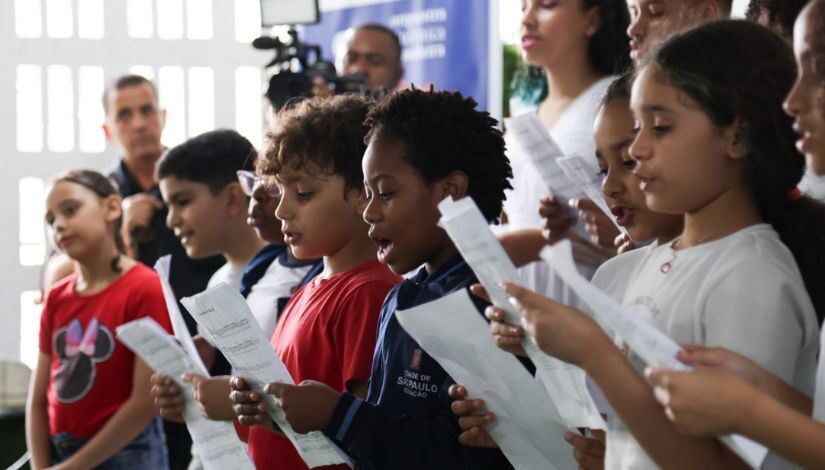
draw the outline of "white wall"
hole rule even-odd
[[[0,99],[0,179],[0,202],[4,218],[0,236],[0,308],[0,359],[20,360],[31,365],[37,353],[37,336],[40,308],[32,302],[38,297],[40,265],[47,250],[43,227],[43,190],[48,177],[71,168],[107,169],[117,157],[117,150],[105,144],[100,126],[103,118],[100,99],[104,83],[121,74],[136,70],[158,81],[162,106],[168,108],[169,120],[163,141],[169,146],[215,127],[234,127],[257,144],[262,134],[262,65],[269,61],[268,53],[255,51],[248,43],[261,32],[256,0],[1,0],[0,5]]]

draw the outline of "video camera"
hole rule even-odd
[[[261,36],[252,42],[253,47],[260,50],[275,50],[275,56],[265,67],[273,71],[265,95],[275,109],[279,109],[291,99],[297,97],[312,97],[313,81],[316,77],[320,77],[326,82],[333,93],[361,93],[365,88],[364,77],[357,75],[341,77],[337,75],[334,64],[321,58],[321,46],[301,43],[294,25],[299,24],[313,24],[321,20],[317,0],[261,0],[261,16],[263,26],[290,25],[288,42],[277,37]]]

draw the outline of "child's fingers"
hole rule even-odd
[[[261,414],[266,412],[265,406],[260,403],[258,404],[237,404],[233,405],[233,411],[236,415],[240,417],[245,416],[253,416]]]
[[[565,440],[576,449],[593,456],[604,457],[605,453],[605,445],[600,441],[594,438],[587,437],[573,432],[566,432],[564,435]]]
[[[520,341],[524,336],[524,331],[522,327],[503,322],[493,321],[490,324],[492,334],[498,336],[508,338],[512,338],[516,339]]]
[[[469,416],[483,409],[484,405],[483,400],[477,399],[472,400],[460,400],[454,401],[451,405],[451,410],[456,416],[463,417]]]
[[[482,285],[477,283],[472,285],[470,289],[472,293],[478,297],[483,299],[487,301],[487,302],[491,302],[489,295],[486,290]]]
[[[581,468],[590,469],[601,469],[604,467],[605,447],[603,443],[596,439],[583,436],[571,432],[567,432],[564,436],[565,440],[574,448],[573,454],[575,459]]]
[[[459,426],[462,430],[468,430],[473,427],[478,427],[482,428],[488,424],[492,423],[495,419],[494,414],[490,413],[485,413],[487,414],[466,416],[459,418],[458,422]]]
[[[460,384],[452,384],[448,390],[448,394],[452,399],[457,400],[462,400],[466,398],[467,394],[466,388]]]
[[[155,405],[161,409],[166,408],[170,409],[179,407],[183,405],[184,401],[180,394],[173,395],[167,395],[155,396],[154,401]]]
[[[505,321],[506,317],[504,311],[497,307],[493,306],[489,306],[485,308],[485,316],[488,320],[501,322]]]
[[[233,390],[244,391],[250,390],[243,378],[234,376],[230,380],[230,385]]]
[[[477,427],[473,427],[460,434],[458,440],[460,444],[471,447],[488,448],[494,448],[498,447],[496,442],[492,438],[484,429]]]
[[[258,404],[260,401],[260,397],[258,393],[253,391],[250,392],[244,391],[233,390],[229,396],[230,400],[235,404]]]
[[[601,210],[597,204],[590,199],[586,198],[581,198],[579,199],[571,199],[569,203],[570,207],[572,207],[584,212],[600,212]]]
[[[154,397],[179,397],[180,391],[174,383],[170,381],[171,383],[167,384],[163,382],[153,385],[150,390],[150,394]]]
[[[690,365],[710,367],[721,367],[725,362],[726,358],[729,359],[730,355],[729,351],[723,348],[719,348],[715,347],[711,348],[694,345],[687,345],[683,347],[684,351],[679,351],[677,358],[684,363]]]

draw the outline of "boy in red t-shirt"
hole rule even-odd
[[[366,98],[354,96],[338,96],[325,99],[311,99],[279,112],[277,127],[267,135],[268,141],[258,168],[259,172],[279,187],[282,197],[275,214],[282,222],[282,232],[297,259],[323,258],[325,270],[296,292],[285,308],[272,338],[272,344],[297,384],[307,380],[320,381],[341,392],[347,391],[361,397],[366,396],[375,342],[379,310],[387,293],[402,279],[376,260],[374,245],[368,235],[368,227],[361,217],[364,202],[361,160],[366,147],[364,140],[367,130],[363,123],[371,104]],[[256,467],[272,469],[303,469],[307,467],[289,441],[273,431],[271,421],[250,422],[242,419],[242,424],[253,425],[249,438],[249,450]],[[251,392],[241,378],[233,378],[232,400],[236,414],[247,415],[246,408],[262,407],[257,393]]]

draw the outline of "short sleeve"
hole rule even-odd
[[[378,321],[380,310],[387,295],[393,286],[389,283],[381,281],[373,281],[359,286],[343,299],[339,311],[339,315],[334,319],[332,331],[335,351],[338,359],[344,385],[354,380],[368,382],[371,371],[371,366],[375,345]]]
[[[52,341],[51,341],[53,325],[53,316],[52,307],[54,304],[53,291],[50,291],[45,297],[41,313],[38,346],[40,352],[47,355],[51,355],[52,349]]]
[[[172,331],[171,323],[159,279],[153,271],[148,271],[148,275],[141,278],[131,302],[133,307],[129,313],[130,317],[129,321],[145,317],[151,317],[166,330],[171,333]]]
[[[710,291],[703,310],[704,328],[706,335],[705,345],[725,347],[748,357],[767,370],[790,383],[795,383],[794,374],[802,351],[816,327],[812,304],[800,282],[795,282],[781,267],[758,261],[742,264],[725,275]]]

